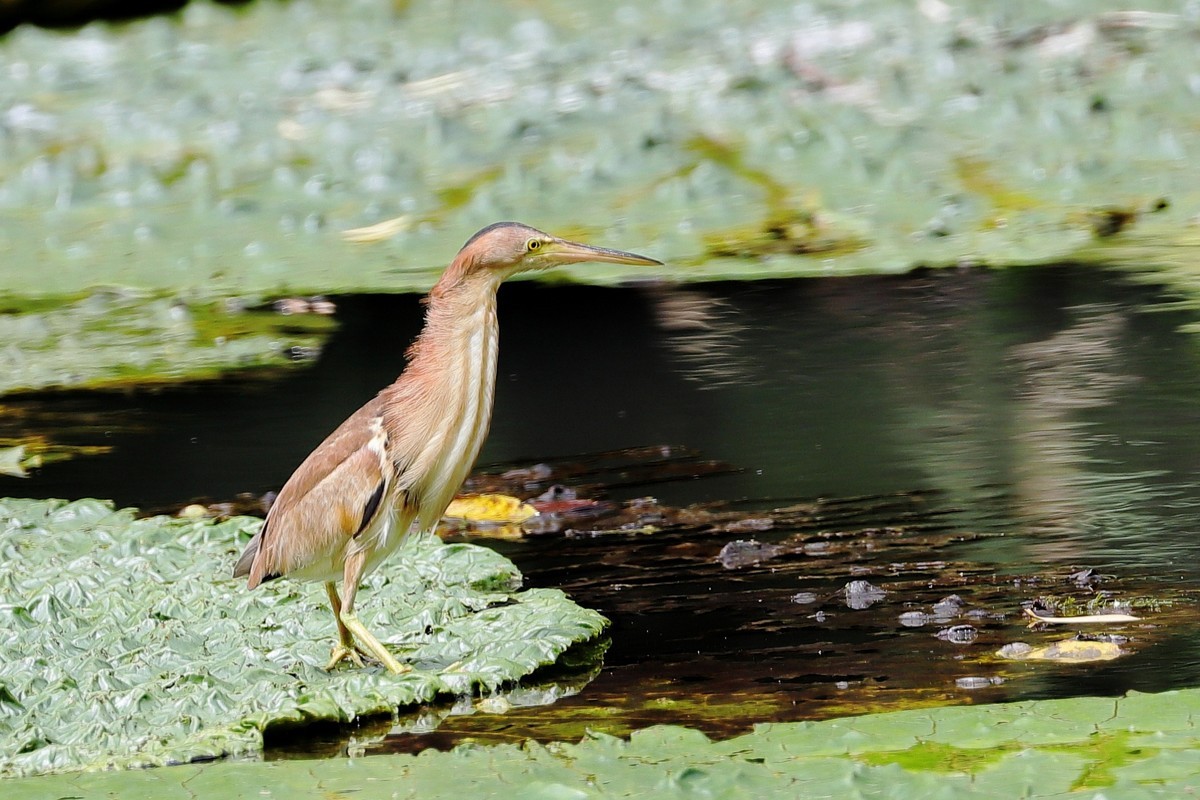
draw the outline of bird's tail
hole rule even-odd
[[[234,567],[233,574],[234,579],[249,575],[251,570],[252,565],[259,551],[262,531],[261,530],[254,535],[244,550]]]

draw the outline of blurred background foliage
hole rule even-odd
[[[561,234],[638,249],[669,263],[662,271],[588,264],[548,277],[604,284],[648,280],[698,281],[907,271],[917,266],[1009,265],[1081,260],[1147,270],[1190,300],[1198,295],[1200,129],[1192,112],[1200,86],[1197,9],[1168,2],[999,5],[985,2],[766,2],[745,6],[707,0],[618,7],[567,0],[514,3],[296,0],[239,4],[189,3],[2,3],[5,23],[72,25],[102,14],[123,19],[166,8],[170,14],[55,29],[20,24],[0,40],[0,324],[9,329],[0,356],[5,391],[193,377],[302,360],[316,344],[310,327],[246,313],[280,298],[327,294],[424,291],[472,231],[497,219],[516,218]],[[115,302],[118,320],[75,311]]]

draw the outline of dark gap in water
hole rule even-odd
[[[756,515],[793,505],[817,508],[816,518],[790,511],[775,528],[743,533],[688,526],[657,533],[483,541],[516,561],[531,586],[555,586],[612,618],[611,644],[598,675],[551,705],[485,715],[466,703],[431,733],[398,733],[383,747],[408,750],[478,740],[578,738],[586,727],[620,734],[649,721],[688,724],[724,737],[767,719],[805,719],[908,705],[1161,690],[1200,682],[1200,648],[1191,611],[1200,581],[1200,491],[1195,444],[1200,438],[1200,369],[1194,337],[1177,332],[1190,312],[1142,313],[1162,302],[1159,290],[1092,267],[1066,266],[1001,271],[959,270],[895,277],[605,289],[518,283],[501,290],[501,350],[495,421],[480,463],[506,464],[668,443],[737,468],[733,472],[615,488],[616,502],[651,493],[665,506],[716,505]],[[397,374],[422,317],[416,297],[336,297],[340,326],[314,364],[269,380],[239,380],[153,392],[44,396],[5,403],[29,414],[91,420],[70,434],[81,442],[112,445],[112,453],[49,466],[27,481],[8,480],[0,491],[27,496],[109,496],[121,504],[153,506],[274,489],[332,428]],[[1025,632],[1019,603],[1072,590],[1066,575],[1084,565],[1116,576],[1106,589],[1177,601],[1133,633],[1132,653],[1114,662],[1077,666],[995,662],[989,654]],[[960,646],[935,638],[941,623],[905,628],[899,614],[929,608],[951,593],[984,616],[955,619],[979,628],[977,642]],[[724,544],[750,538],[794,548],[786,556],[730,571],[717,560]],[[840,592],[853,580],[868,580],[888,593],[875,606],[851,609]],[[1002,675],[1006,682],[971,692],[955,688],[956,677]]]

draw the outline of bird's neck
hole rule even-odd
[[[433,370],[436,364],[438,373],[445,374],[449,365],[465,364],[463,348],[478,340],[481,333],[493,339],[497,330],[496,295],[501,280],[489,274],[452,275],[453,264],[426,298],[426,314],[425,325],[410,353],[410,369]]]
[[[435,523],[465,478],[480,449],[489,427],[493,400],[498,346],[498,326],[496,314],[496,293],[500,280],[490,275],[473,275],[430,293],[427,303],[425,327],[409,352],[409,364],[401,378],[385,391],[410,400],[396,406],[406,408],[407,418],[385,419],[390,435],[404,441],[397,451],[410,454],[413,461],[404,472],[420,477],[420,485],[411,486],[413,499],[417,500],[419,525],[424,529]]]

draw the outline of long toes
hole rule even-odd
[[[357,667],[361,668],[365,666],[362,656],[357,647],[347,647],[343,645],[337,645],[332,649],[331,658],[326,667],[326,671],[334,669],[342,660],[349,660]]]

